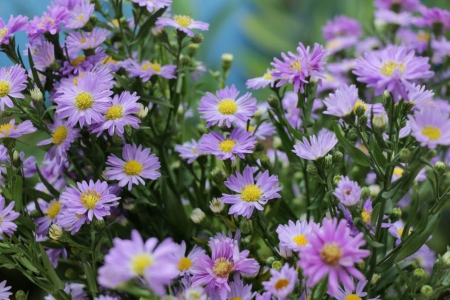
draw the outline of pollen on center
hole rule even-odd
[[[241,199],[246,202],[255,202],[259,200],[263,193],[263,192],[258,186],[251,184],[246,186],[245,187],[241,193]]]
[[[141,173],[143,170],[143,165],[139,162],[135,160],[131,160],[127,162],[126,162],[123,169],[126,175],[131,176],[137,175]]]
[[[226,99],[224,100],[223,100],[219,103],[218,108],[219,112],[225,115],[233,115],[238,109],[238,107],[235,101],[230,99]]]

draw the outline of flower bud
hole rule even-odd
[[[336,176],[335,175],[333,179],[333,183],[336,187],[340,181],[342,177],[341,175],[337,175]]]
[[[254,150],[256,152],[260,152],[264,150],[265,148],[263,144],[259,143],[257,143]]]
[[[366,109],[363,105],[358,105],[355,112],[358,117],[360,117],[364,115],[365,115]]]
[[[224,183],[224,177],[223,173],[220,169],[216,168],[211,171],[211,176],[214,182],[218,185],[220,185]]]
[[[188,56],[182,56],[181,60],[181,64],[184,66],[186,66],[190,65],[191,61],[190,57]]]
[[[146,108],[143,104],[139,103],[137,105],[140,110],[139,111],[137,114],[137,117],[142,120],[143,119],[147,116],[149,110],[147,106]]]
[[[56,61],[54,61],[50,64],[49,69],[54,72],[58,72],[59,71],[61,67],[59,63]]]
[[[73,280],[78,278],[76,277],[78,277],[76,273],[72,268],[68,268],[68,270],[67,268],[64,274],[66,278],[67,277],[68,279],[72,279]]]
[[[449,268],[450,268],[450,251],[448,251],[440,258],[444,266],[444,267]]]
[[[52,224],[49,229],[49,237],[54,240],[59,240],[63,237],[64,233],[64,232],[60,226],[56,224]]]
[[[437,153],[436,150],[432,150],[428,151],[425,155],[425,159],[430,160],[435,157],[436,157]]]
[[[379,194],[380,190],[381,190],[379,185],[374,184],[369,186],[370,194],[372,197],[376,197]]]
[[[252,231],[252,230],[251,226],[249,222],[246,218],[242,218],[240,222],[239,223],[239,228],[242,234],[247,235],[251,233]]]
[[[188,56],[190,57],[194,57],[197,52],[199,48],[199,44],[193,43],[188,45]]]
[[[204,38],[202,34],[195,34],[194,37],[191,38],[192,43],[197,44],[199,44],[203,42]]]
[[[392,220],[392,221],[396,221],[400,219],[401,219],[402,215],[402,211],[401,208],[397,207],[396,207],[394,208],[393,209],[392,214],[390,216]]]
[[[26,293],[22,290],[18,290],[15,294],[15,299],[18,300],[27,300],[27,295],[28,297],[27,293]]]
[[[325,156],[325,166],[326,168],[330,168],[331,167],[333,163],[333,159],[332,155],[329,154]]]
[[[435,166],[436,170],[438,173],[438,174],[442,176],[445,171],[446,167],[445,163],[441,162],[443,161],[440,161],[436,162]]]
[[[270,106],[271,107],[275,109],[279,108],[280,103],[279,102],[279,101],[275,95],[269,95],[268,100],[267,98],[268,103]]]
[[[372,278],[371,281],[371,283],[369,283],[373,286],[374,285],[376,285],[376,284],[381,277],[381,275],[379,274],[375,273]]]
[[[420,291],[421,293],[422,294],[427,297],[431,297],[434,291],[432,287],[428,285],[424,285],[424,287],[423,285]]]
[[[358,138],[358,133],[353,129],[354,128],[350,129],[348,133],[347,138],[350,142],[355,142]]]
[[[361,192],[361,199],[364,201],[368,199],[370,197],[371,193],[370,189],[367,187],[362,187]]]
[[[277,262],[277,258],[272,256],[270,257],[268,257],[265,262],[267,264],[265,265],[271,266],[272,266],[272,265],[276,260]]]
[[[131,137],[133,132],[133,128],[130,126],[132,125],[126,124],[124,127],[126,135],[129,137]]]
[[[340,151],[336,151],[333,156],[333,163],[338,163],[342,160],[343,156],[343,155]]]
[[[209,206],[212,212],[213,211],[214,213],[218,213],[222,212],[225,206],[224,201],[223,203],[222,198],[215,198],[211,201],[210,202],[210,206]]]
[[[18,151],[14,149],[13,152],[13,166],[17,168],[21,166],[21,162],[20,155]]]
[[[318,171],[315,165],[308,165],[307,168],[308,175],[309,174],[312,176],[314,176],[318,174]]]
[[[100,230],[104,229],[106,225],[104,220],[102,220],[94,219],[92,223],[92,225],[95,229]]]
[[[200,224],[205,218],[206,216],[204,212],[199,208],[195,208],[192,212],[190,217],[192,221],[196,224]]]
[[[427,276],[425,271],[421,268],[418,268],[414,270],[413,275],[414,279],[418,280],[419,281],[423,279]]]
[[[404,148],[400,150],[399,155],[401,161],[405,163],[409,162],[409,161],[411,157],[411,151],[409,150],[410,149]]]
[[[282,142],[280,137],[276,136],[275,136],[273,140],[273,145],[274,149],[280,149],[282,146]]]
[[[382,113],[381,113],[373,116],[372,121],[373,126],[375,131],[379,133],[383,133],[384,132],[386,127],[387,119],[386,115]]]
[[[30,91],[31,100],[32,98],[34,104],[35,101],[36,102],[42,103],[43,99],[43,95],[40,89],[36,88],[32,89]]]
[[[221,58],[222,60],[222,69],[225,71],[227,71],[231,68],[232,64],[234,58],[232,54],[227,53],[223,53]]]
[[[283,266],[282,262],[278,261],[275,261],[273,262],[271,267],[274,269],[278,271],[281,270],[282,266]]]
[[[112,136],[112,140],[114,144],[120,146],[124,145],[124,142],[122,137],[115,134],[116,135]]]
[[[266,155],[261,155],[260,157],[260,161],[262,166],[265,170],[270,169],[271,165],[271,163],[269,157]]]
[[[8,149],[8,150],[12,150],[15,147],[16,141],[14,138],[3,138],[3,143],[4,147]]]

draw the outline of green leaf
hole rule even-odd
[[[371,222],[372,226],[375,226],[378,219],[378,218],[380,211],[381,203],[377,203],[373,208],[371,218]]]
[[[33,77],[33,79],[35,83],[43,94],[45,93],[44,87],[43,87],[38,75],[36,68],[35,69],[34,64],[30,48],[28,48],[28,56],[30,67]]]
[[[21,176],[19,176],[15,175],[13,178],[13,186],[12,195],[15,202],[15,210],[18,211],[22,211],[23,204],[22,199],[23,181]]]
[[[54,292],[55,291],[59,289],[64,289],[64,285],[56,273],[54,268],[50,261],[46,252],[40,243],[35,243],[36,250],[40,253],[41,260],[44,268],[45,274],[47,278],[52,284],[54,288]]]
[[[26,186],[23,190],[23,193],[36,199],[39,198],[41,198],[47,201],[52,201],[55,197],[52,196],[41,191],[36,190],[32,188],[27,188]]]
[[[166,7],[157,11],[149,17],[149,18],[141,27],[138,34],[132,44],[133,45],[140,43],[140,41],[149,36],[151,36],[151,32],[150,29],[154,26],[157,19],[159,17],[166,11],[167,7]]]
[[[231,221],[226,217],[222,215],[218,215],[219,217],[232,232],[235,232],[237,230],[237,226]]]
[[[118,83],[125,89],[127,89],[129,87],[130,83],[130,79],[127,79],[123,77],[120,75],[113,73],[112,74]]]
[[[375,139],[372,138],[369,143],[370,151],[372,151],[373,157],[376,163],[380,168],[381,172],[383,172],[382,176],[383,175],[384,177],[384,171],[387,161],[387,160]]]
[[[362,166],[369,167],[370,167],[372,163],[370,159],[359,149],[353,145],[348,141],[344,137],[341,132],[336,122],[334,122],[333,125],[333,129],[340,144],[348,153],[357,165],[358,164]]]
[[[173,105],[167,102],[160,99],[160,98],[149,96],[140,96],[141,100],[142,100],[157,104],[161,106],[167,107],[169,108],[173,108]]]
[[[88,285],[89,290],[92,296],[93,294],[94,298],[98,291],[97,288],[96,277],[94,273],[94,269],[87,261],[83,259],[83,267],[86,277]]]
[[[381,248],[385,247],[385,245],[377,242],[368,237],[367,236],[366,240],[368,244],[375,248]]]
[[[37,172],[38,174],[40,179],[47,189],[51,195],[58,199],[59,198],[60,192],[55,189],[45,178],[42,174],[37,164],[36,165]]]
[[[391,267],[388,271],[384,272],[382,276],[378,281],[374,288],[374,293],[377,293],[383,290],[385,290],[395,281],[394,279],[398,277],[399,270],[403,270],[404,269],[413,263],[412,261],[407,261],[409,262],[405,262],[399,263],[396,267],[392,266],[392,262],[390,265]],[[376,268],[375,272],[379,272]]]

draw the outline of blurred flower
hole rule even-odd
[[[75,283],[66,283],[64,288],[64,292],[69,295],[70,295],[72,300],[85,300],[88,298],[86,293],[83,290],[85,286],[83,284]],[[56,299],[51,295],[49,295],[44,298],[46,300],[52,300]]]
[[[41,207],[41,209],[44,214],[44,216],[36,219],[35,222],[38,227],[36,231],[37,234],[42,235],[46,235],[49,230],[49,228],[52,224],[59,213],[61,208],[62,203],[56,200],[52,200],[50,203],[46,202],[45,201]]]
[[[47,7],[47,12],[44,12],[43,16],[39,17],[35,16],[34,19],[29,22],[29,25],[26,29],[27,35],[31,43],[43,34],[48,33],[51,35],[57,34],[60,30],[60,23],[65,24],[69,16],[67,8],[61,6],[56,5]]]
[[[132,0],[132,2],[136,3],[140,6],[142,7],[146,7],[149,12],[151,13],[155,11],[159,10],[165,7],[170,7],[171,3],[172,5],[172,0],[154,0],[150,1],[146,0]]]
[[[9,97],[24,99],[24,95],[20,92],[26,88],[26,84],[27,76],[25,70],[18,64],[11,67],[4,67],[0,69],[0,108],[3,112],[5,109],[5,105],[11,108],[15,106]]]
[[[361,26],[357,20],[346,17],[346,16],[341,15],[339,16],[335,16],[334,20],[328,20],[326,25],[322,28],[324,40],[329,41],[335,39],[336,37],[351,36],[358,38],[360,37],[362,33]]]
[[[211,201],[210,202],[210,206],[209,206],[212,212],[213,211],[214,213],[218,213],[222,212],[225,207],[225,205],[222,199],[223,198],[215,198]]]
[[[331,295],[334,296],[337,300],[362,299],[368,294],[364,292],[364,288],[368,282],[369,281],[365,280],[363,281],[359,281],[357,284],[355,292],[353,294],[353,289],[348,289],[350,288],[346,287],[345,286],[343,290],[340,286],[339,291],[336,295]],[[377,298],[372,298],[366,300],[374,300],[379,299],[379,296],[375,297]]]
[[[375,16],[377,22],[382,21],[391,24],[395,24],[403,27],[408,26],[412,23],[413,19],[413,17],[412,13],[408,12],[403,12],[397,13],[393,11],[389,10],[381,10],[383,9],[375,11]]]
[[[305,137],[303,137],[303,142],[299,141],[294,147],[293,152],[303,159],[310,160],[316,160],[319,158],[323,157],[336,145],[338,141],[334,133],[326,130],[321,130],[316,137],[316,135],[310,135],[309,140]]]
[[[186,159],[188,164],[192,164],[202,153],[198,151],[198,145],[197,140],[196,142],[194,138],[190,141],[186,142],[181,145],[175,145],[175,151],[179,153],[181,158]]]
[[[196,224],[200,224],[205,218],[206,216],[204,212],[199,208],[194,208],[190,216],[191,220]]]
[[[67,37],[65,42],[69,52],[72,54],[82,50],[94,49],[103,44],[110,33],[110,31],[106,29],[101,28],[97,28],[89,32],[81,31],[83,32],[71,31]]]
[[[0,45],[4,44],[8,45],[9,43],[9,39],[12,35],[14,33],[20,30],[25,30],[28,26],[28,18],[21,15],[14,17],[11,15],[9,20],[7,24],[5,24],[4,18],[0,18]]]
[[[446,29],[450,29],[450,11],[442,9],[436,7],[428,8],[424,6],[421,10],[422,18],[418,18],[415,23],[416,26],[423,27],[428,27],[431,29],[440,28],[440,33],[445,33]]]
[[[265,291],[269,292],[273,296],[277,297],[277,299],[282,300],[288,299],[288,297],[294,290],[295,285],[298,280],[298,274],[296,270],[292,268],[286,263],[281,269],[280,272],[274,269],[270,269],[271,276],[269,280],[262,282]]]
[[[167,79],[171,79],[176,78],[176,74],[177,66],[175,65],[162,65],[156,62],[150,62],[146,60],[139,64],[133,60],[129,59],[124,64],[124,68],[130,73],[129,75],[131,78],[136,77],[140,77],[143,82],[147,82],[154,75],[158,75],[162,77]]]
[[[375,0],[375,4],[374,2],[375,7],[376,7],[380,9],[392,9],[396,7],[394,6],[398,6],[398,10],[406,10],[413,11],[418,10],[421,6],[420,0]]]
[[[172,20],[171,18],[159,17],[156,22],[156,26],[161,27],[166,27],[168,26],[173,27],[191,37],[195,36],[191,29],[197,29],[205,31],[209,29],[209,24],[199,21],[194,20],[188,16],[182,15],[174,15]]]
[[[10,286],[6,286],[6,280],[0,282],[0,299],[3,300],[8,300],[12,294],[11,292],[7,292],[12,288]]]
[[[256,292],[252,293],[252,284],[246,285],[245,286],[243,281],[238,274],[235,274],[234,279],[234,280],[230,285],[231,290],[229,292],[228,290],[227,299],[251,300],[256,294]]]
[[[450,123],[449,114],[434,109],[430,107],[431,108],[425,108],[419,111],[415,111],[413,115],[408,116],[409,120],[409,125],[411,128],[411,134],[423,147],[427,147],[434,150],[439,145],[450,145],[450,131],[448,130]]]
[[[14,211],[13,209],[15,204],[15,201],[11,201],[5,208],[5,199],[4,197],[0,195],[0,240],[3,240],[3,234],[8,235],[6,236],[11,236],[13,233],[17,228],[17,226],[13,221],[19,217],[20,215],[19,213]]]

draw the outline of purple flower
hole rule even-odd
[[[389,10],[377,10],[375,13],[375,19],[380,20],[390,24],[395,24],[404,27],[408,26],[412,23],[413,19],[413,17],[412,13],[406,11],[397,13],[393,11]]]
[[[368,281],[364,280],[365,281],[360,281],[357,283],[356,290],[353,292],[354,289],[350,289],[346,287],[345,286],[343,290],[340,286],[338,292],[335,296],[330,294],[333,298],[333,296],[338,300],[358,299],[362,299],[368,295],[365,291],[364,293],[364,288],[366,285]],[[375,297],[377,298],[372,298],[366,300],[375,300],[379,299],[379,296]]]
[[[94,49],[96,48],[104,42],[110,33],[110,31],[106,29],[100,28],[96,28],[89,32],[84,32],[84,31],[80,33],[75,31],[71,31],[69,35],[67,36],[66,41],[67,48],[68,48],[71,54],[76,53],[81,50]]]
[[[433,250],[431,250],[425,243],[418,251],[406,259],[408,261],[414,261],[430,275],[431,275],[433,270],[434,264],[436,260],[436,255]]]
[[[292,251],[299,252],[300,248],[305,246],[308,244],[308,240],[306,239],[306,235],[310,233],[312,229],[309,223],[305,220],[301,222],[298,219],[295,223],[290,220],[287,225],[279,225],[276,231],[278,235],[280,242],[280,252],[285,253],[288,257],[292,255]]]
[[[75,139],[81,136],[78,129],[68,125],[68,122],[63,120],[56,117],[54,120],[54,124],[48,126],[52,133],[52,138],[41,141],[36,145],[40,146],[50,144],[53,146],[46,152],[45,159],[51,160],[55,159],[58,164],[64,162],[67,158],[67,153]]]
[[[103,122],[93,125],[94,129],[92,129],[92,132],[98,132],[97,136],[100,136],[103,131],[106,130],[108,131],[109,135],[113,136],[115,132],[118,136],[123,136],[124,130],[124,126],[129,125],[135,129],[139,129],[139,125],[141,122],[137,117],[133,116],[137,114],[140,110],[138,106],[137,107],[139,97],[135,92],[132,94],[126,90],[119,95],[115,95],[112,100],[109,107],[106,111]]]
[[[203,253],[197,260],[192,269],[194,274],[192,278],[194,288],[195,286],[206,285],[205,289],[208,294],[212,295],[217,293],[222,300],[225,300],[230,287],[228,283],[230,273],[234,271],[239,272],[243,276],[256,276],[260,267],[257,261],[252,258],[248,258],[249,250],[239,251],[238,241],[220,234],[210,239],[208,244],[212,253],[210,257]]]
[[[272,76],[272,69],[268,68],[265,74],[261,77],[254,78],[247,80],[246,85],[246,87],[250,89],[257,90],[265,87],[270,84],[270,88],[274,86],[275,80]]]
[[[58,90],[58,95],[55,99],[55,101],[58,105],[56,113],[58,113],[60,118],[68,117],[68,125],[73,126],[77,123],[79,123],[81,127],[85,124],[89,125],[93,123],[98,123],[103,122],[104,119],[102,114],[106,113],[111,99],[108,97],[113,93],[104,87],[94,74],[90,73],[86,73],[83,77],[79,77],[76,84],[61,86]]]
[[[7,24],[5,24],[4,18],[0,18],[0,45],[5,44],[9,44],[9,39],[12,35],[14,33],[20,30],[23,30],[27,28],[28,22],[28,18],[21,15],[14,17],[11,15],[9,20]]]
[[[301,109],[297,107],[298,99],[298,94],[294,92],[290,91],[285,93],[284,97],[282,100],[282,105],[285,111],[286,111],[285,116],[291,126],[297,129],[300,129],[302,122],[302,114]],[[319,117],[313,112],[323,107],[322,100],[318,99],[315,99],[312,108],[311,118],[315,118]]]
[[[25,134],[33,133],[37,130],[29,120],[27,120],[17,125],[15,125],[15,120],[13,119],[8,123],[7,123],[0,125],[0,138],[17,138]]]
[[[411,134],[423,147],[427,147],[434,150],[438,145],[450,145],[450,131],[448,130],[450,123],[449,114],[438,110],[433,109],[433,107],[426,107],[419,111],[415,111],[413,116],[408,116],[409,120],[409,125],[411,128]]]
[[[304,84],[308,82],[309,78],[316,79],[324,78],[324,70],[325,60],[328,54],[321,45],[315,44],[312,53],[310,53],[310,47],[305,48],[303,44],[299,42],[299,46],[297,49],[297,55],[289,51],[287,56],[285,53],[281,53],[283,61],[279,60],[278,58],[274,58],[274,62],[270,64],[276,69],[271,73],[274,79],[279,81],[276,86],[280,87],[288,82],[294,85],[294,91],[297,92],[299,91],[304,92]]]
[[[119,285],[135,278],[144,279],[146,284],[158,295],[162,296],[166,294],[165,286],[169,285],[171,282],[179,273],[176,266],[177,263],[175,254],[178,250],[179,246],[173,243],[171,239],[166,239],[157,246],[158,240],[153,237],[144,242],[137,230],[131,231],[131,240],[124,240],[117,238],[114,239],[114,246],[105,257],[105,264],[99,270],[98,282],[103,286],[109,288],[115,288]],[[120,268],[120,272],[116,271]]]
[[[186,245],[185,241],[182,241],[180,249],[175,255],[178,261],[178,269],[180,273],[181,277],[182,276],[186,274],[191,274],[192,276],[192,267],[195,263],[195,262],[200,256],[205,254],[205,251],[201,248],[199,248],[196,244],[194,247],[187,256],[186,253]]]
[[[296,284],[298,280],[298,274],[296,270],[292,268],[286,263],[279,272],[275,269],[270,269],[271,276],[269,281],[262,282],[265,291],[269,292],[271,295],[276,297],[280,300],[288,299],[288,297],[293,291]]]
[[[430,34],[426,32],[422,31],[416,32],[410,29],[402,28],[397,31],[397,39],[401,40],[401,45],[405,47],[408,51],[413,49],[417,54],[421,54],[427,50],[430,39]],[[434,62],[434,59],[431,60]]]
[[[94,11],[95,5],[87,2],[82,2],[81,4],[76,6],[71,10],[69,11],[69,15],[67,20],[64,26],[65,29],[78,29],[83,27],[89,20]]]
[[[60,212],[62,203],[56,200],[54,200],[49,203],[45,202],[41,207],[42,212],[43,210],[44,216],[40,217],[35,220],[35,222],[38,227],[36,233],[40,235],[46,235],[48,231],[49,228],[54,221],[57,216]]]
[[[60,256],[61,258],[61,255],[63,259],[67,259],[67,250],[64,248],[52,248],[44,246],[44,250],[45,249],[51,263],[55,269],[57,268]],[[83,298],[71,298],[74,299],[85,299],[86,295],[84,293],[83,297],[84,296]],[[49,299],[51,300],[55,299],[53,297]]]
[[[64,288],[64,292],[70,296],[72,300],[86,300],[88,295],[84,292],[83,288],[84,290],[85,285],[78,283],[66,283]],[[52,300],[56,299],[51,295],[49,295],[44,298],[46,300]]]
[[[206,153],[210,153],[216,156],[221,160],[230,159],[234,160],[234,155],[238,155],[239,157],[244,158],[244,153],[251,153],[256,143],[256,139],[250,133],[239,127],[235,127],[227,139],[221,133],[215,132],[211,132],[208,134],[203,135],[199,142],[198,150]]]
[[[60,202],[65,205],[64,209],[72,213],[83,215],[87,214],[88,221],[92,221],[94,217],[99,220],[103,220],[104,216],[110,215],[110,208],[118,205],[117,200],[121,199],[110,193],[108,184],[99,180],[96,182],[90,179],[89,183],[85,181],[77,183],[77,187],[72,185],[63,191],[60,196]]]
[[[245,286],[243,281],[238,274],[235,274],[234,279],[234,280],[230,285],[231,290],[229,292],[228,290],[227,299],[229,299],[250,300],[254,298],[256,294],[256,292],[252,293],[252,284],[246,285]]]
[[[322,28],[324,40],[329,41],[335,39],[336,37],[349,36],[359,38],[362,33],[361,26],[357,20],[346,17],[346,16],[341,15],[335,17],[333,21],[329,20],[326,25]]]
[[[408,101],[414,104],[414,109],[419,109],[426,108],[428,105],[433,104],[434,92],[430,90],[425,90],[426,86],[423,86],[412,84],[409,90],[408,91]]]
[[[227,188],[239,194],[234,195],[226,194],[222,194],[222,201],[228,204],[232,204],[228,213],[236,216],[241,215],[247,218],[250,218],[255,208],[258,210],[264,210],[263,205],[267,204],[268,201],[275,198],[282,198],[278,193],[283,187],[275,187],[279,184],[277,175],[268,176],[270,172],[266,171],[256,178],[256,183],[253,175],[254,171],[252,167],[246,166],[242,174],[236,171],[236,175],[231,175],[224,183]]]
[[[217,124],[219,126],[226,124],[227,127],[231,127],[231,122],[240,122],[244,123],[251,119],[257,110],[256,99],[251,97],[251,93],[247,93],[241,97],[238,98],[239,92],[233,84],[230,89],[228,86],[221,90],[217,91],[215,96],[208,92],[202,97],[198,108],[202,116],[207,122],[207,127]]]
[[[333,54],[338,52],[349,48],[353,46],[358,42],[358,38],[354,36],[340,36],[328,41],[325,46],[325,48],[328,52],[329,54]]]
[[[35,16],[33,20],[29,24],[26,30],[27,31],[27,35],[32,43],[35,39],[46,33],[53,35],[57,34],[60,30],[60,23],[64,24],[69,16],[67,8],[60,6],[57,5],[53,6],[49,6],[43,16],[39,18],[40,17]]]
[[[434,73],[429,71],[430,67],[428,63],[428,57],[415,57],[413,51],[407,53],[404,47],[390,46],[383,50],[366,53],[364,57],[359,58],[355,69],[353,72],[357,77],[358,81],[366,83],[368,87],[375,87],[375,95],[381,95],[386,90],[392,93],[395,101],[398,101],[400,96],[406,100],[408,99],[407,88],[411,86],[411,83],[419,79],[428,78],[432,77]]]
[[[17,226],[13,221],[18,218],[20,214],[19,213],[14,211],[13,208],[15,204],[15,201],[11,201],[5,209],[5,198],[0,195],[0,240],[3,240],[3,234],[10,236],[12,235],[17,228]]]
[[[424,26],[433,29],[439,28],[442,34],[445,33],[445,29],[450,29],[450,11],[449,11],[435,7],[429,8],[424,7],[421,11],[423,17],[418,19],[415,23],[416,26]]]
[[[105,52],[101,47],[97,47],[94,54],[89,56],[81,55],[78,56],[77,52],[71,53],[69,51],[69,60],[65,61],[64,62],[60,72],[65,75],[69,75],[76,74],[80,75],[86,72],[92,72],[98,65],[100,63],[108,57]],[[97,78],[103,81],[106,79],[104,78]]]
[[[55,62],[55,58],[54,45],[51,43],[47,41],[43,41],[41,45],[35,49],[33,56],[34,63],[37,70],[44,71],[48,68]]]
[[[6,286],[6,280],[0,282],[0,299],[4,299],[6,300],[11,298],[9,296],[13,294],[11,292],[7,292],[12,288],[10,286]]]
[[[0,69],[0,108],[3,112],[5,109],[5,105],[11,108],[15,106],[9,97],[24,99],[24,95],[20,92],[26,88],[27,76],[25,70],[18,64],[11,67],[4,67]]]
[[[118,186],[122,187],[128,185],[128,190],[131,190],[132,186],[140,183],[145,185],[143,178],[148,179],[155,180],[162,175],[157,171],[161,166],[157,157],[153,154],[150,155],[151,148],[146,148],[142,151],[142,146],[137,147],[135,144],[131,145],[128,144],[123,147],[122,152],[123,160],[113,154],[109,156],[107,161],[106,176],[112,180],[119,180]]]
[[[193,138],[190,142],[186,142],[181,145],[175,145],[175,151],[179,153],[181,158],[186,159],[188,164],[192,164],[202,153],[198,151],[198,143]]]
[[[420,0],[375,0],[374,6],[380,9],[393,9],[395,8],[400,11],[401,10],[405,10],[414,11],[418,10],[421,6]]]
[[[53,222],[58,225],[64,229],[64,230],[69,231],[73,234],[74,234],[79,231],[83,224],[89,224],[90,222],[86,214],[78,214],[72,211],[67,209],[67,206],[62,206],[60,212],[56,217]]]
[[[309,242],[309,246],[300,249],[300,260],[297,265],[303,269],[303,275],[308,278],[307,284],[310,288],[315,285],[326,276],[328,275],[328,290],[329,294],[335,296],[339,290],[339,280],[343,283],[344,287],[353,290],[355,286],[351,276],[359,280],[365,280],[364,276],[360,271],[355,268],[354,264],[363,262],[363,258],[370,255],[370,250],[358,249],[365,244],[362,232],[353,237],[350,236],[350,230],[347,225],[347,221],[343,219],[338,223],[338,219],[323,219],[321,228],[312,223],[313,232],[306,236]]]
[[[324,103],[327,108],[323,113],[325,114],[332,115],[338,117],[345,117],[351,114],[354,110],[356,104],[359,99],[358,90],[355,85],[346,86],[346,85],[336,90],[334,94],[330,94],[328,98],[324,99]]]
[[[146,0],[132,0],[132,2],[136,3],[140,6],[142,7],[146,7],[149,12],[151,13],[162,8],[171,6],[172,2],[172,0],[154,0],[150,1]]]
[[[250,132],[254,134],[252,135],[261,140],[265,140],[267,136],[268,137],[272,136],[276,131],[275,126],[271,123],[266,122],[262,122],[258,125],[249,125],[248,128],[248,132]],[[242,127],[247,130],[247,124],[241,124]]]
[[[347,176],[343,176],[339,182],[333,194],[340,200],[340,202],[346,206],[355,206],[360,202],[361,198],[361,189],[357,182],[350,180]]]
[[[182,15],[173,15],[173,19],[161,17],[158,18],[156,22],[156,26],[161,27],[166,27],[168,26],[176,28],[178,30],[183,32],[189,36],[193,38],[194,34],[191,29],[208,30],[209,28],[209,24],[199,21],[194,20],[188,16]]]
[[[175,65],[162,65],[156,62],[150,62],[146,60],[139,64],[133,60],[129,59],[124,65],[124,67],[130,74],[130,78],[136,77],[140,77],[143,82],[147,82],[154,75],[158,75],[162,77],[167,79],[171,79],[176,78],[176,74],[177,66]]]
[[[327,130],[323,130],[319,132],[318,136],[312,135],[309,137],[309,141],[306,137],[303,137],[303,142],[299,141],[294,147],[293,152],[303,159],[310,160],[316,160],[319,158],[323,157],[336,145],[338,141],[334,133]]]

